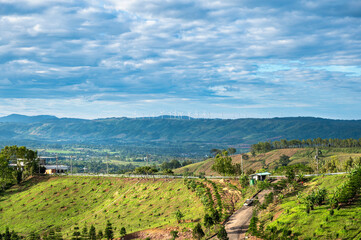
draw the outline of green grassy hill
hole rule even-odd
[[[22,234],[28,234],[32,231],[43,233],[60,226],[64,236],[67,240],[72,232],[72,227],[77,223],[81,229],[86,224],[89,228],[91,223],[104,231],[107,219],[117,228],[125,227],[128,233],[148,229],[174,227],[189,229],[195,222],[204,216],[204,207],[195,194],[187,189],[182,180],[154,180],[113,178],[83,177],[43,177],[35,178],[9,190],[0,198],[1,207],[0,212],[0,232],[4,232],[6,226]],[[179,225],[176,222],[175,213],[178,209],[183,213],[185,222]],[[115,231],[115,237],[119,236],[119,231]]]
[[[254,157],[249,153],[247,153],[248,159],[243,161],[245,171],[251,169],[256,170],[264,168],[265,169],[271,170],[275,169],[278,165],[278,161],[281,155],[285,155],[289,156],[291,161],[288,165],[301,164],[308,164],[313,167],[315,164],[314,158],[315,154],[315,150],[312,148],[290,148],[288,149],[281,149],[273,150],[269,152],[265,153],[259,153]],[[343,171],[343,163],[351,157],[354,159],[361,157],[361,148],[327,148],[323,149],[319,149],[322,151],[322,156],[320,158],[323,165],[332,159],[336,161],[338,167],[337,171]],[[196,163],[174,170],[174,172],[179,174],[187,172],[194,173],[192,174],[196,175],[203,173],[208,176],[215,175],[220,175],[211,169],[214,162],[214,158],[200,162]],[[237,154],[232,156],[232,164],[241,163],[241,155]]]
[[[197,222],[203,222],[203,218],[206,212],[210,212],[209,206],[220,211],[223,220],[225,219],[243,204],[243,200],[253,193],[242,195],[240,183],[236,180],[217,180],[211,181],[204,179],[185,180],[181,179],[148,179],[101,177],[72,177],[68,176],[58,177],[35,177],[19,185],[14,186],[0,196],[0,233],[4,233],[6,226],[24,236],[34,231],[42,235],[48,234],[50,230],[60,228],[64,238],[69,239],[73,232],[73,227],[77,224],[81,230],[85,225],[89,228],[92,223],[99,230],[104,231],[107,220],[111,222],[115,228],[115,237],[119,237],[119,228],[125,227],[130,238],[143,239],[150,235],[154,239],[170,239],[170,230],[177,230],[182,238],[190,239],[192,237],[191,230]],[[184,215],[182,222],[178,223],[175,216],[177,210],[181,211]],[[205,232],[209,237],[214,230]]]
[[[272,227],[279,229],[285,228],[292,231],[294,237],[296,236],[300,239],[361,239],[361,199],[358,195],[347,204],[342,205],[339,209],[335,209],[333,215],[330,214],[330,208],[329,204],[317,206],[307,214],[305,206],[300,199],[310,194],[312,190],[324,188],[327,190],[328,196],[331,196],[333,191],[348,179],[346,175],[340,176],[322,176],[316,177],[305,183],[296,196],[293,191],[284,192],[282,200],[277,200],[266,209],[259,213],[259,219],[264,225],[265,229]]]

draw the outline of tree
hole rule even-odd
[[[207,229],[208,229],[215,224],[214,223],[214,222],[211,216],[207,213],[206,213],[204,217],[204,224]]]
[[[113,230],[112,225],[108,219],[104,233],[106,239],[107,238],[109,240],[113,239]]]
[[[193,229],[193,237],[199,240],[203,237],[205,236],[204,232],[199,222]]]
[[[287,166],[290,162],[290,157],[284,154],[280,156],[279,160],[279,164],[282,166]]]
[[[221,240],[227,240],[229,239],[226,231],[224,225],[220,225],[220,229],[217,234],[218,239]]]
[[[81,233],[79,231],[79,227],[76,225],[75,225],[73,234],[72,235],[72,240],[77,240],[81,239]]]
[[[9,165],[9,159],[4,156],[4,155],[0,153],[0,180],[1,190],[5,190],[7,186],[11,184],[13,181],[14,180],[13,175],[13,170]]]
[[[159,171],[158,170],[158,169],[154,167],[146,166],[142,166],[144,167],[137,167],[134,171],[135,174],[152,174]]]
[[[48,234],[44,239],[47,240],[56,240],[55,233],[56,232],[52,229],[51,229]]]
[[[7,184],[11,183],[10,179],[13,172],[15,176],[14,176],[17,181],[20,182],[27,177],[32,175],[38,171],[38,163],[37,152],[29,149],[23,146],[19,147],[15,146],[5,146],[0,152],[0,182],[3,189]],[[9,167],[9,163],[17,163],[17,168],[16,166],[15,170]]]
[[[97,237],[97,239],[103,239],[104,236],[102,230],[99,230]]]
[[[222,155],[218,154],[215,159],[215,161],[213,165],[212,164],[212,169],[222,175],[230,175],[234,174],[234,167],[232,164],[232,158],[226,155],[224,156],[220,156]]]
[[[86,226],[85,224],[82,230],[82,234],[81,234],[83,239],[89,238],[88,237],[88,230]]]
[[[257,236],[257,229],[258,217],[257,217],[255,212],[253,212],[253,215],[250,221],[249,228],[248,227],[248,232],[254,236]]]
[[[170,232],[171,236],[172,236],[172,240],[174,240],[179,237],[178,235],[178,231],[174,231],[174,230]]]
[[[247,188],[245,187],[249,186],[249,177],[247,175],[243,174],[242,174],[239,179],[240,183],[242,187],[243,188]]]
[[[182,166],[186,166],[193,163],[191,160],[185,160],[184,162],[183,160]]]
[[[242,154],[243,161],[244,160],[248,160],[249,158],[250,157],[246,154]]]
[[[172,175],[175,173],[170,169],[164,169],[163,172],[163,174],[168,175]]]
[[[219,211],[216,209],[212,211],[211,215],[212,219],[215,224],[219,223],[221,221],[221,217]]]
[[[126,235],[126,231],[125,227],[123,227],[120,229],[120,233],[121,237],[124,237]]]
[[[254,157],[256,156],[256,151],[255,150],[251,150],[251,154],[253,158]]]
[[[184,216],[184,214],[178,209],[176,213],[175,214],[176,218],[178,223],[180,223],[182,219]]]
[[[7,240],[11,240],[11,234],[9,230],[9,227],[6,227],[4,235],[4,239]]]
[[[289,182],[291,182],[295,180],[295,173],[294,169],[290,168],[287,168],[286,173],[286,178],[287,178]]]
[[[91,225],[89,232],[89,239],[94,240],[96,240],[96,230],[94,226],[95,225]]]
[[[39,234],[38,234],[33,231],[32,231],[28,237],[28,240],[40,240],[41,239]]]
[[[232,155],[236,153],[236,149],[234,148],[228,148],[227,150],[230,155]]]
[[[344,168],[346,172],[347,170],[347,172],[351,170],[353,166],[353,158],[351,157],[349,157],[348,161],[347,159],[345,163],[344,164]]]
[[[211,148],[210,153],[214,156],[215,156],[222,153],[222,151],[218,149],[214,149],[216,148],[212,149]]]
[[[11,233],[11,238],[9,239],[14,240],[20,240],[20,238],[18,234],[13,230]]]

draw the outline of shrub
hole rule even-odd
[[[205,235],[203,230],[199,222],[193,229],[193,237],[199,240],[200,239]]]

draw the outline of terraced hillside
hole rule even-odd
[[[244,168],[246,172],[250,169],[257,170],[262,168],[271,170],[275,168],[278,164],[279,159],[281,155],[285,155],[289,156],[291,161],[288,165],[298,164],[296,163],[314,165],[315,149],[311,148],[290,148],[288,149],[279,149],[275,150],[265,153],[257,153],[254,157],[249,153],[247,153],[248,159],[243,161]],[[327,162],[332,159],[338,163],[339,170],[342,171],[342,166],[345,161],[351,157],[355,159],[361,157],[361,149],[355,148],[356,149],[330,148],[322,149],[321,148],[322,154],[320,158],[323,162]],[[215,175],[220,175],[211,169],[214,162],[214,158],[186,166],[175,170],[174,172],[179,174],[180,173],[190,172],[196,175],[203,173],[208,176]],[[241,164],[241,154],[231,155],[233,164],[237,163]]]

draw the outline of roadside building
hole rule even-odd
[[[39,163],[38,161],[39,167],[39,174],[40,172],[40,168],[45,168],[45,174],[65,173],[69,171],[69,166],[65,165],[55,165],[47,164],[47,161],[56,161],[56,158],[54,157],[48,157],[40,156],[42,157],[38,157]],[[8,165],[15,168],[22,171],[24,170],[25,163],[25,160],[21,158],[16,158],[18,159],[11,161],[13,162]]]
[[[269,175],[271,175],[271,173],[267,172],[261,172],[263,173],[259,173],[251,174],[250,177],[250,185],[254,185],[256,181],[262,181],[266,180]]]
[[[44,164],[45,170],[46,168],[45,173],[48,174],[65,173],[68,172],[69,168],[67,165],[45,165]]]
[[[24,169],[25,164],[25,160],[21,158],[17,158],[15,162],[15,160],[11,161],[13,162],[8,165],[15,168],[17,168],[19,170],[23,171]]]

